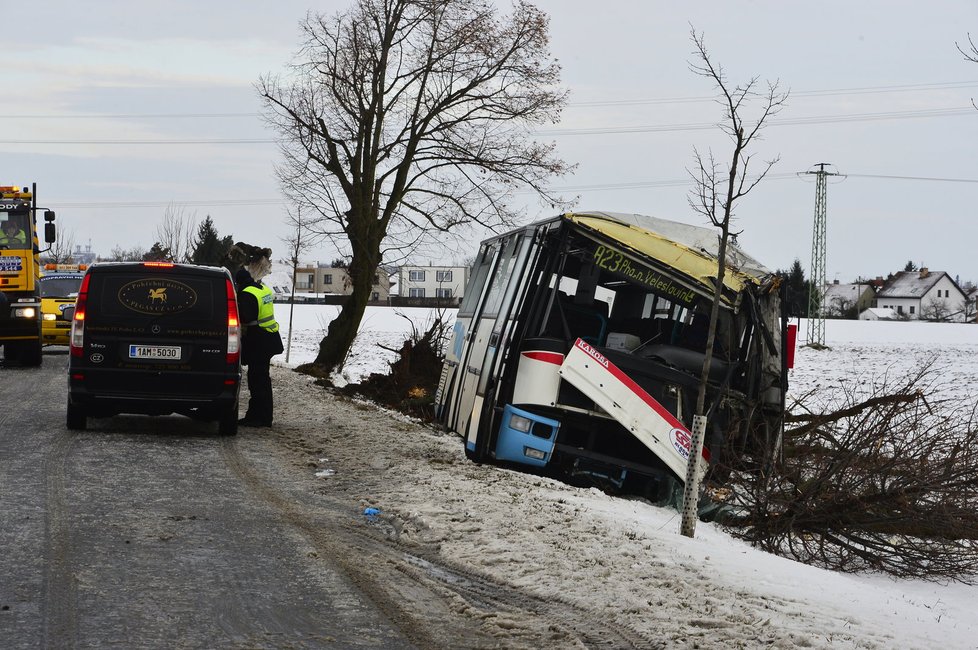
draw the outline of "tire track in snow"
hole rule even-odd
[[[549,645],[582,645],[589,648],[649,648],[658,645],[635,631],[612,624],[567,602],[544,599],[454,565],[433,552],[415,548],[408,550],[397,546],[398,533],[394,527],[381,525],[367,528],[351,522],[348,506],[333,502],[329,508],[312,509],[286,497],[282,492],[263,479],[242,454],[235,441],[228,438],[222,445],[222,454],[229,467],[254,494],[280,512],[287,523],[300,530],[321,555],[337,565],[412,641],[421,647],[497,647],[501,642],[507,647],[545,647]]]
[[[71,569],[70,556],[70,537],[65,485],[65,476],[73,439],[71,434],[65,430],[56,434],[45,462],[46,489],[45,548],[44,592],[42,596],[43,646],[47,648],[69,648],[77,646],[77,598],[75,577]]]

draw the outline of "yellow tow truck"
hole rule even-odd
[[[40,287],[42,322],[42,341],[44,345],[69,345],[69,337],[74,305],[87,265],[63,264],[45,264],[40,280]]]
[[[16,362],[28,366],[39,366],[42,359],[41,309],[39,291],[40,264],[39,260],[40,250],[37,232],[37,212],[43,210],[45,243],[55,242],[55,212],[38,207],[36,197],[36,183],[29,188],[9,185],[0,186],[0,344],[4,348],[4,362]]]

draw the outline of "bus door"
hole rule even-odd
[[[495,241],[482,244],[477,258],[453,327],[453,336],[450,348],[446,353],[446,358],[439,384],[439,394],[435,397],[440,409],[440,416],[447,430],[462,434],[460,423],[465,423],[468,413],[460,418],[460,398],[467,373],[466,369],[471,358],[475,332],[487,293],[487,283],[498,261],[500,245]]]
[[[517,262],[520,257],[525,261],[530,239],[521,231],[499,240],[498,259],[487,277],[481,309],[475,314],[469,326],[468,338],[468,353],[459,369],[462,374],[458,403],[452,428],[464,437],[467,451],[481,458],[486,452],[487,439],[479,439],[479,424],[486,386],[492,372],[504,325],[512,305],[504,304],[507,297],[511,300],[521,274],[517,272]]]
[[[506,353],[515,329],[515,322],[523,298],[527,292],[526,276],[530,271],[531,252],[541,247],[533,245],[534,239],[530,232],[523,231],[515,242],[515,249],[512,257],[503,261],[499,268],[507,275],[505,292],[499,305],[494,309],[496,313],[488,345],[479,376],[467,439],[476,443],[476,453],[486,453],[493,436],[493,410],[496,405],[499,383],[505,372]],[[485,320],[491,319],[491,303],[486,303]]]

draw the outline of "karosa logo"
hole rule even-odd
[[[581,338],[576,341],[576,346],[591,357],[605,368],[609,369],[609,360],[591,346],[584,342]]]

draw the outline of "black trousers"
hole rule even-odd
[[[250,397],[245,417],[256,422],[271,423],[273,416],[273,399],[270,375],[270,357],[249,360],[247,368],[247,378]]]

